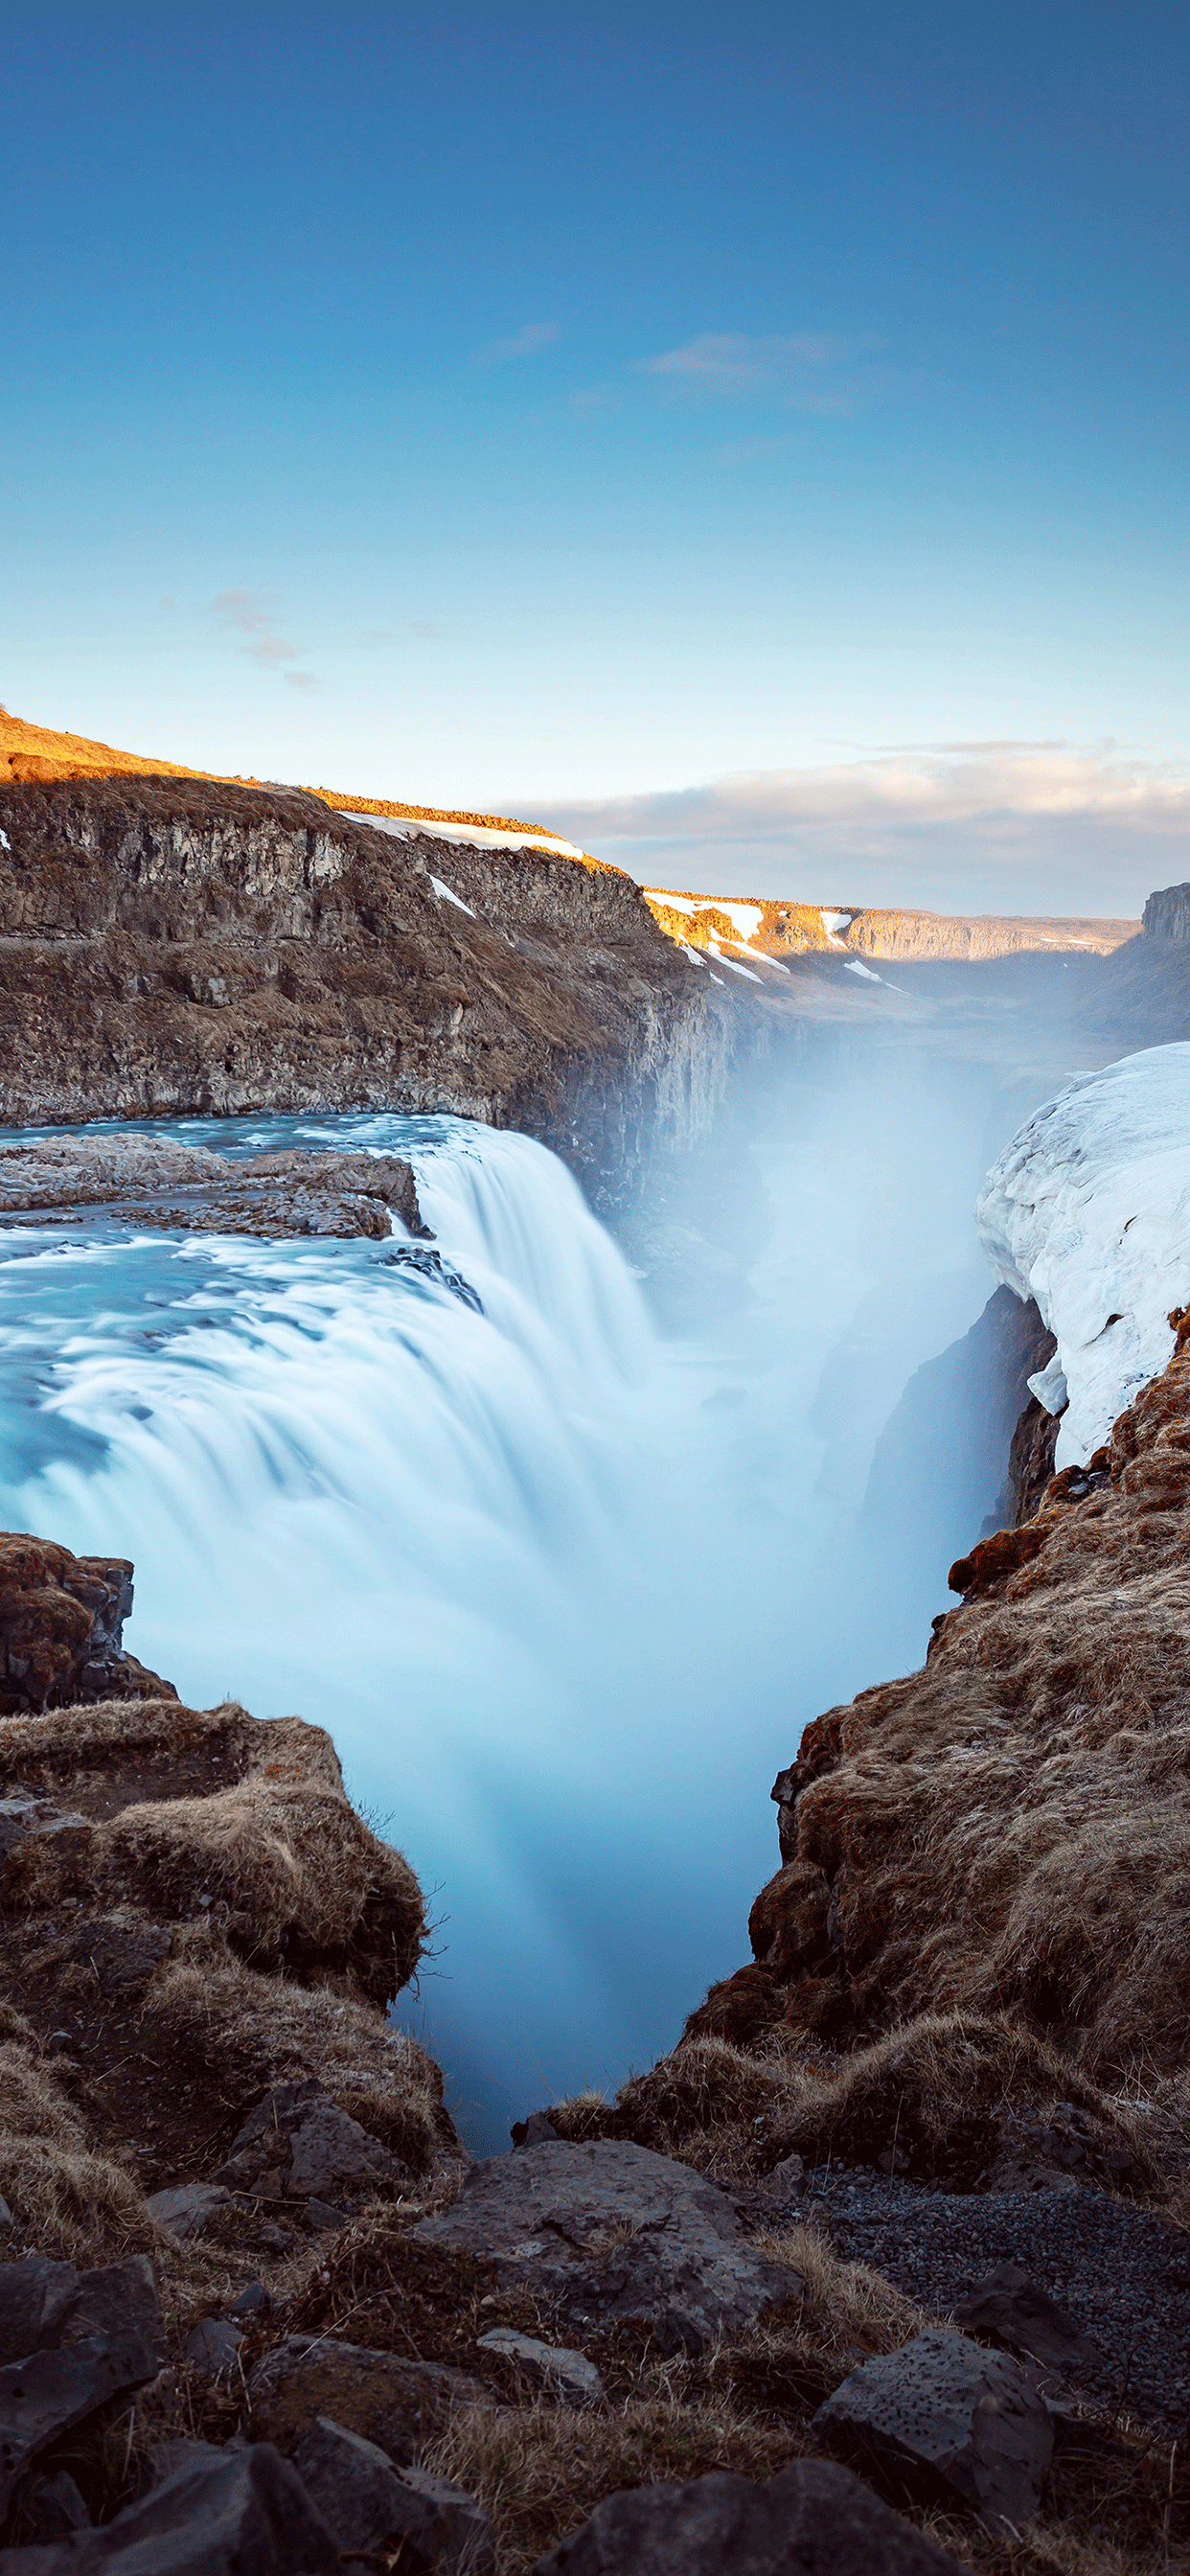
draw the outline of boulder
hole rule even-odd
[[[207,2318],[200,2321],[187,2336],[184,2348],[184,2359],[197,2376],[212,2382],[227,2378],[236,2368],[244,2329],[227,2319]]]
[[[499,2328],[480,2336],[477,2349],[492,2352],[512,2361],[531,2378],[541,2382],[554,2394],[578,2404],[601,2404],[607,2396],[598,2369],[583,2353],[563,2347],[556,2347],[510,2329]]]
[[[83,2420],[109,2399],[146,2383],[158,2374],[156,2354],[133,2328],[126,2332],[91,2336],[56,2351],[41,2350],[0,2369],[0,2520],[7,2511],[14,2488],[34,2458],[51,2441]]]
[[[824,2461],[800,2460],[763,2485],[720,2473],[687,2484],[644,2486],[604,2498],[580,2530],[537,2563],[532,2576],[961,2576],[956,2560],[905,2522],[846,2469]]]
[[[216,2211],[230,2204],[231,2193],[219,2184],[205,2183],[164,2189],[150,2196],[147,2205],[151,2216],[174,2237],[183,2238],[200,2233]]]
[[[701,2350],[718,2334],[743,2327],[765,2308],[799,2295],[799,2276],[753,2251],[733,2200],[692,2168],[630,2143],[601,2141],[575,2145],[547,2142],[471,2166],[458,2199],[446,2212],[420,2221],[414,2233],[424,2241],[458,2247],[495,2262],[502,2281],[556,2303],[567,2319],[587,2328],[621,2320],[646,2321],[660,2350]]]
[[[462,2404],[491,2403],[481,2383],[469,2374],[347,2344],[329,2337],[290,2336],[261,2359],[247,2376],[253,2432],[288,2454],[322,2416],[376,2444],[395,2464],[409,2462],[422,2446],[446,2429],[452,2412]]]
[[[418,2552],[435,2571],[467,2570],[467,2576],[492,2576],[496,2559],[492,2528],[476,2501],[462,2490],[417,2468],[396,2469],[381,2448],[325,2418],[319,2418],[295,2451],[294,2462],[307,2491],[345,2553],[378,2552],[395,2540]]]
[[[398,2168],[392,2154],[327,2097],[315,2080],[277,2086],[258,2104],[241,2127],[217,2176],[218,2183],[242,2192],[318,2202],[334,2211],[333,2224],[343,2223],[338,2201],[362,2196],[391,2178]]]
[[[21,2540],[27,2543],[49,2544],[66,2538],[75,2531],[89,2528],[91,2520],[85,2501],[74,2479],[63,2469],[52,2475],[30,2477],[22,2482],[14,2505],[14,2521]]]
[[[1018,2528],[1036,2515],[1053,2449],[1053,2432],[1047,2409],[1027,2371],[1005,2354],[988,2352],[961,2334],[928,2331],[895,2353],[866,2361],[820,2406],[813,2425],[824,2444],[906,2496],[928,2500],[954,2496],[995,2524],[1006,2519]]]
[[[979,2282],[954,2306],[955,2323],[966,2333],[1068,2375],[1077,2375],[1080,2368],[1097,2365],[1101,2359],[1093,2338],[1019,2265],[1006,2261]]]
[[[145,2254],[79,2274],[77,2295],[65,2323],[63,2341],[70,2342],[103,2333],[114,2337],[136,2331],[158,2370],[166,2366],[169,2350],[153,2264]]]
[[[267,2445],[219,2449],[201,2446],[168,2477],[104,2528],[80,2533],[54,2547],[17,2548],[5,2554],[4,2576],[139,2576],[227,2576],[340,2576],[338,2545],[307,2494],[296,2471]]]
[[[78,2297],[80,2277],[74,2265],[32,2255],[20,2261],[0,2264],[0,2368],[55,2345],[60,2339],[71,2310]]]

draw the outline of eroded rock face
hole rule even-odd
[[[729,2196],[689,2167],[632,2144],[604,2141],[586,2145],[542,2144],[472,2166],[460,2197],[446,2213],[419,2222],[418,2237],[495,2259],[500,2276],[558,2302],[561,2313],[582,2327],[634,2319],[648,2320],[660,2349],[700,2351],[716,2334],[744,2325],[764,2309],[799,2295],[798,2275],[754,2252]]]
[[[621,1184],[649,1145],[702,1123],[718,1095],[738,1029],[739,998],[718,990],[658,928],[636,886],[619,872],[531,849],[504,851],[389,834],[296,792],[246,789],[198,780],[115,777],[0,786],[0,821],[9,845],[0,865],[0,934],[6,957],[0,1024],[0,1116],[11,1124],[311,1107],[451,1110],[541,1136],[578,1169],[596,1205]],[[435,893],[433,877],[448,880],[470,910]]]
[[[23,1534],[0,1533],[0,1716],[111,1699],[176,1697],[172,1685],[147,1670],[123,1650],[121,1629],[133,1606],[133,1567],[128,1560],[75,1557],[67,1548]]]

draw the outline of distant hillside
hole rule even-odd
[[[841,905],[820,906],[758,898],[727,897],[655,888],[643,892],[661,927],[688,946],[704,950],[722,945],[780,958],[834,950],[883,960],[983,961],[1025,952],[1079,950],[1107,956],[1139,933],[1139,921],[1049,917],[952,916],[917,910],[887,910]]]
[[[0,782],[39,782],[87,777],[152,776],[215,779],[225,783],[274,791],[287,783],[239,776],[225,780],[218,774],[191,768],[164,759],[125,752],[96,740],[29,724],[0,706]],[[570,846],[546,828],[506,817],[371,798],[350,792],[321,787],[303,789],[333,808],[401,820],[424,820],[527,835],[544,844],[557,844],[569,855]]]

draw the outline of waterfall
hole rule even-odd
[[[815,1492],[828,1438],[808,1417],[839,1324],[867,1280],[854,1238],[825,1223],[835,1147],[788,1146],[783,1219],[757,1272],[753,1321],[699,1342],[661,1339],[626,1262],[556,1158],[532,1140],[444,1119],[363,1116],[179,1124],[172,1133],[245,1153],[280,1144],[348,1145],[409,1154],[438,1264],[411,1245],[163,1234],[104,1221],[0,1231],[0,1519],[90,1552],[134,1558],[137,1602],[127,1643],[197,1706],[236,1696],[260,1717],[294,1711],[331,1730],[351,1791],[432,1892],[437,1955],[400,2011],[442,2059],[463,2124],[477,2144],[502,2144],[510,2116],[577,2084],[613,2082],[669,2045],[708,1981],[739,1963],[750,1896],[776,1862],[765,1788],[815,1704],[868,1677],[829,1562],[840,1523]],[[775,1369],[773,1331],[795,1298],[797,1350]]]

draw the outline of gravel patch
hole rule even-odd
[[[1020,2263],[1093,2337],[1103,2361],[1080,2372],[1079,2385],[1096,2400],[1154,2427],[1183,2434],[1190,2419],[1190,2236],[1156,2215],[1099,2191],[1081,2188],[1014,2194],[949,2195],[908,2183],[842,2171],[815,2175],[809,2204],[819,2206],[838,2256],[871,2265],[924,2307],[943,2315],[1000,2262]]]

